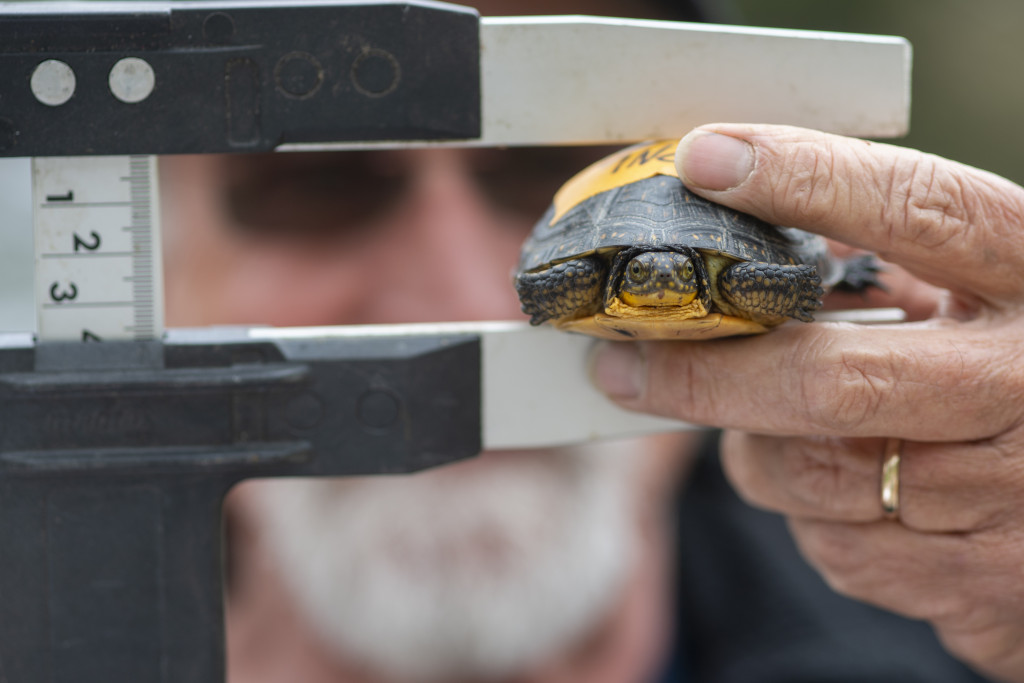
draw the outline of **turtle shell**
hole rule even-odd
[[[632,246],[681,245],[726,255],[739,260],[756,260],[784,264],[807,263],[818,266],[823,282],[830,284],[827,247],[821,237],[797,229],[776,227],[747,214],[710,202],[687,190],[678,177],[673,163],[676,141],[659,141],[625,149],[592,165],[569,180],[556,196],[553,204],[538,222],[523,246],[518,271],[530,271],[593,252],[617,250]]]

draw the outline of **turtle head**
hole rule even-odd
[[[625,264],[618,295],[621,300],[630,306],[681,306],[689,304],[694,300],[698,291],[696,267],[690,255],[668,251],[648,251],[636,255]]]

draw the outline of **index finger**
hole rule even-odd
[[[679,175],[691,190],[713,201],[750,213],[771,223],[809,230],[874,252],[934,284],[957,291],[968,291],[986,300],[1017,300],[1024,287],[1024,188],[993,174],[915,150],[785,126],[734,124],[715,124],[696,128],[681,140],[675,160]]]
[[[1013,344],[998,351],[1006,357],[1006,364],[992,364],[993,336],[984,328],[961,325],[952,335],[950,322],[940,320],[891,326],[866,326],[821,323],[785,326],[758,337],[718,339],[712,343],[604,342],[592,356],[592,376],[596,386],[622,407],[710,426],[740,429],[762,434],[873,437],[889,436],[918,441],[969,441],[996,436],[1019,424],[1024,410],[1019,402],[1006,399],[1024,392],[1024,377],[1009,369],[1020,367],[1023,353]]]

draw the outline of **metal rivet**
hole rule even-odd
[[[33,71],[30,81],[31,90],[38,101],[49,106],[58,106],[64,104],[73,96],[76,85],[76,78],[73,70],[69,65],[61,61],[52,59],[41,62]]]
[[[354,60],[349,77],[357,91],[368,97],[382,97],[391,93],[397,88],[401,80],[401,70],[399,62],[390,52],[377,48],[367,48]]]
[[[398,418],[400,411],[399,399],[389,391],[378,389],[371,389],[358,398],[357,413],[358,419],[365,425],[372,428],[381,429],[392,425]]]
[[[324,81],[325,74],[322,66],[315,56],[306,52],[296,51],[284,55],[275,66],[274,73],[275,83],[279,90],[291,97],[303,99],[313,96],[320,88]]]
[[[233,19],[227,13],[221,12],[213,12],[204,19],[203,26],[203,31],[204,37],[211,41],[221,43],[226,42],[232,37],[235,29]]]
[[[151,66],[144,60],[133,57],[120,59],[111,69],[108,79],[110,90],[116,98],[126,103],[133,104],[144,100],[153,92],[155,85],[155,75]]]

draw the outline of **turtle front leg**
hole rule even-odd
[[[756,262],[741,262],[724,269],[718,279],[719,290],[726,305],[722,306],[726,313],[749,318],[757,322],[770,325],[779,324],[786,318],[793,318],[807,322],[813,321],[813,312],[821,308],[824,291],[820,286],[821,280],[814,266],[805,264],[797,265],[785,265]],[[731,305],[735,310],[727,310]]]
[[[593,314],[601,309],[604,283],[607,275],[607,264],[600,257],[584,257],[563,262],[540,271],[522,273],[516,278],[515,285],[520,299],[523,312],[531,316],[530,323],[536,326],[548,320],[571,319]]]

